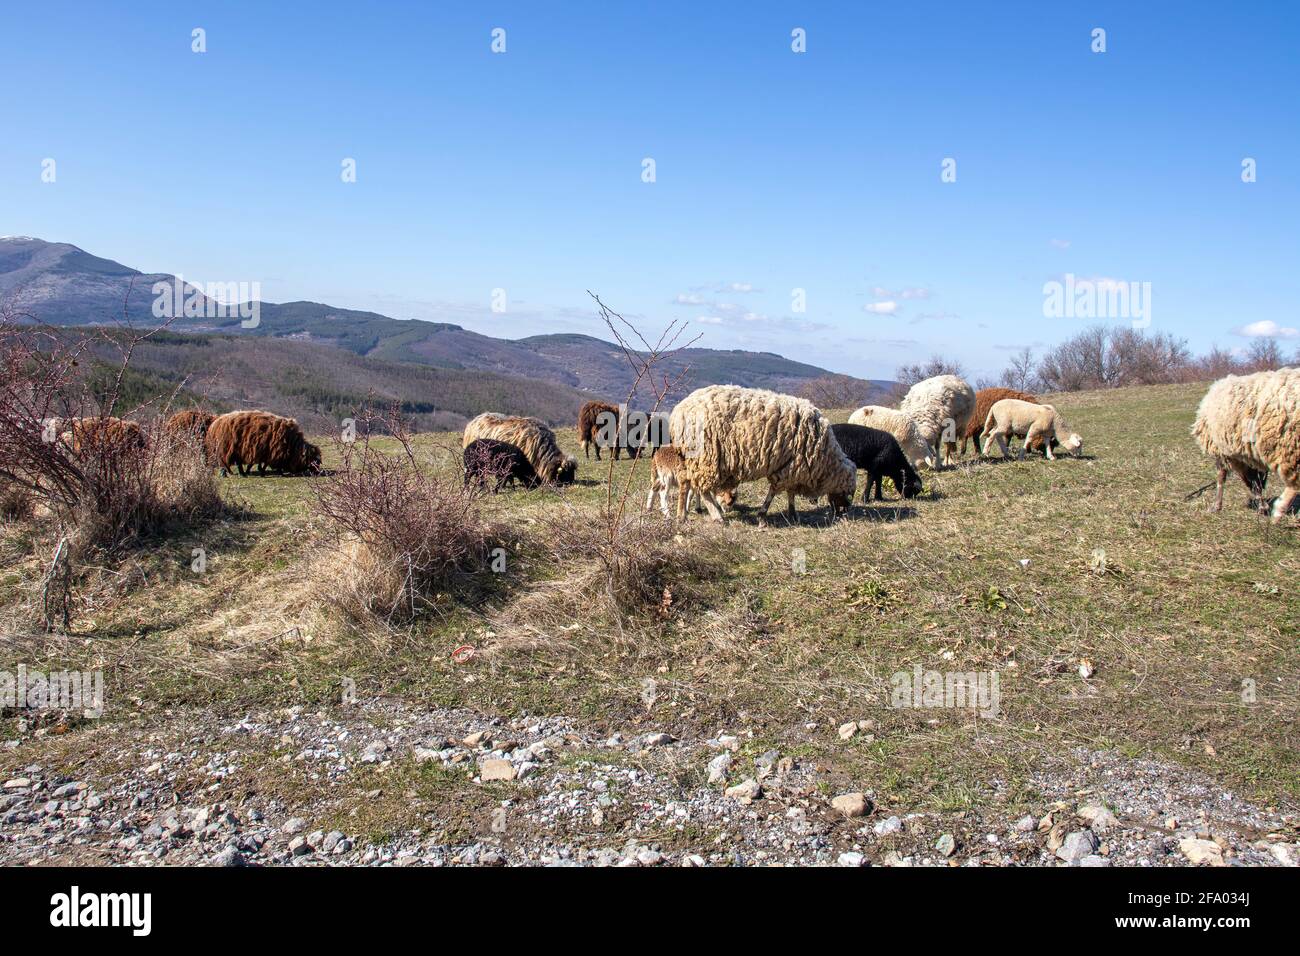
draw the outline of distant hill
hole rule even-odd
[[[448,370],[475,370],[544,381],[614,401],[626,397],[634,376],[618,345],[579,333],[543,335],[514,340],[486,336],[453,324],[397,319],[371,312],[343,309],[320,303],[302,301],[286,303],[259,302],[260,324],[254,329],[243,329],[238,318],[176,320],[174,331],[213,332],[241,339],[279,339],[332,347],[379,362],[408,363]],[[73,245],[25,237],[0,237],[0,303],[29,313],[36,321],[65,326],[112,323],[125,316],[142,325],[154,324],[152,286],[157,282],[175,283],[174,276],[142,273],[114,261],[93,256]],[[767,352],[690,348],[680,353],[661,370],[673,378],[686,365],[691,369],[678,394],[705,384],[726,383],[796,392],[810,380],[829,374],[826,370]],[[863,404],[880,398],[894,383],[878,380],[860,380]],[[328,356],[324,368],[341,361],[339,375],[347,363]]]
[[[138,345],[133,356],[130,394],[125,395],[123,413],[151,397],[158,408],[177,386],[184,386],[178,405],[203,400],[216,411],[238,408],[263,408],[297,418],[314,434],[336,431],[342,419],[356,416],[373,397],[373,405],[385,406],[397,400],[403,413],[421,430],[460,428],[468,419],[485,410],[534,415],[554,424],[571,425],[587,395],[572,387],[489,372],[439,368],[367,358],[318,343],[211,334],[182,334],[163,332]],[[102,367],[116,367],[117,354],[108,343],[94,347]]]

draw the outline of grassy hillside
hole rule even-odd
[[[675,546],[703,569],[671,576],[672,608],[614,629],[582,611],[583,554],[560,561],[532,548],[511,555],[510,571],[472,606],[451,602],[410,629],[381,633],[336,621],[315,595],[313,580],[340,572],[310,510],[309,481],[283,478],[228,479],[225,493],[247,505],[249,517],[139,554],[140,587],[85,614],[69,640],[12,641],[7,655],[50,665],[81,661],[106,668],[113,704],[106,718],[0,752],[0,774],[13,777],[25,764],[74,765],[79,777],[124,773],[113,753],[191,713],[217,721],[299,704],[334,714],[344,677],[365,697],[489,716],[567,715],[603,734],[662,730],[686,741],[739,732],[742,758],[777,750],[808,775],[809,795],[868,789],[881,815],[923,813],[976,844],[989,820],[1041,814],[1051,795],[1042,774],[1080,752],[1152,759],[1293,812],[1299,802],[1300,604],[1291,585],[1300,569],[1300,529],[1294,519],[1274,528],[1245,507],[1245,490],[1233,486],[1222,514],[1206,514],[1206,498],[1183,500],[1213,476],[1187,433],[1202,386],[1163,386],[1056,396],[1056,404],[1085,439],[1083,457],[1049,461],[965,460],[957,469],[926,475],[922,498],[855,507],[849,519],[828,525],[823,511],[800,502],[800,523],[756,521],[761,487],[741,488],[742,509],[721,528],[694,517],[680,530]],[[363,819],[377,837],[403,831],[452,808],[482,792],[459,776],[433,779],[398,761],[412,795],[364,774],[331,782],[329,820]],[[890,706],[891,676],[917,667],[942,671],[996,671],[1001,687],[996,717],[953,708],[901,709]],[[605,500],[607,466],[584,461],[571,491],[506,492],[485,506],[506,525],[536,535],[545,516],[570,511],[572,523],[587,522]],[[275,792],[284,801],[311,782],[271,750],[221,793]],[[10,530],[4,540],[7,600],[13,601],[42,571],[25,532]],[[720,831],[665,828],[663,844],[707,853]],[[628,836],[614,816],[564,837],[617,844]],[[447,469],[456,434],[422,438],[432,466]],[[644,464],[614,464],[616,480],[638,467],[634,508],[644,500]],[[211,557],[207,574],[190,573],[190,549],[203,546]],[[465,665],[450,656],[464,644],[480,652]],[[845,741],[835,728],[860,720],[865,728]],[[525,800],[528,790],[516,782],[497,794]],[[702,762],[680,785],[703,787]],[[5,631],[22,633],[11,602]]]

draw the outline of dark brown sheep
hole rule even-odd
[[[233,466],[241,476],[248,473],[246,469],[256,465],[259,473],[269,469],[289,474],[299,474],[319,470],[321,458],[319,448],[307,441],[296,421],[262,411],[238,411],[217,416],[209,427],[204,445],[210,462],[219,467],[224,476]]]
[[[71,420],[68,429],[61,436],[77,455],[95,451],[112,451],[116,453],[143,450],[146,446],[146,440],[140,425],[133,421],[112,417],[91,417]]]
[[[976,407],[962,435],[960,454],[964,456],[969,440],[974,439],[976,455],[980,454],[984,423],[993,404],[1002,399],[1015,399],[1036,404],[1041,404],[1035,395],[1022,391],[1000,387],[980,389],[976,394]],[[1044,452],[1042,439],[1036,437],[1029,450]]]
[[[613,416],[616,437],[613,449],[615,460],[620,459],[620,448],[618,444],[617,431],[621,424],[619,420],[619,408],[614,405],[598,401],[588,401],[581,407],[578,419],[578,436],[583,448],[585,457],[590,458],[590,449],[594,445],[597,460],[601,460],[601,445],[597,438],[608,419],[602,419],[603,415]]]
[[[205,440],[207,432],[216,416],[211,413],[196,409],[186,409],[171,415],[165,422],[163,428],[164,433],[170,436],[191,436],[201,443]]]

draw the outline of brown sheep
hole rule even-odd
[[[205,448],[210,462],[221,468],[221,474],[226,475],[233,466],[241,476],[248,474],[246,469],[256,465],[259,473],[268,469],[291,474],[299,474],[319,470],[321,459],[319,447],[307,442],[296,420],[261,411],[236,411],[217,416],[209,427],[205,441]]]
[[[666,445],[654,449],[651,467],[651,484],[646,500],[645,511],[652,508],[655,493],[658,492],[661,509],[666,517],[671,517],[674,512],[670,511],[669,494],[676,492],[674,511],[683,517],[693,501],[697,512],[703,510],[698,496],[694,495],[693,489],[683,473],[684,456],[676,446]],[[737,491],[732,488],[719,491],[716,497],[724,513],[734,507]]]
[[[115,417],[91,417],[71,420],[67,431],[62,432],[61,438],[77,455],[92,451],[112,451],[116,453],[143,450],[146,446],[146,440],[140,425],[136,422]]]
[[[191,436],[201,444],[204,440],[208,430],[216,416],[211,413],[196,409],[186,409],[171,415],[165,422],[163,426],[164,433],[172,437]]]
[[[522,451],[541,480],[557,484],[570,484],[575,480],[577,460],[561,451],[554,433],[544,422],[536,418],[503,415],[486,411],[468,422],[463,433],[462,448],[468,447],[476,439],[488,438],[514,445]]]
[[[962,434],[960,455],[965,456],[969,440],[974,440],[976,454],[979,455],[981,450],[984,424],[988,414],[994,403],[1000,400],[1010,398],[1037,404],[1042,404],[1034,394],[999,386],[977,390],[975,410]],[[1029,450],[1044,452],[1044,447],[1042,438],[1036,435]]]
[[[607,429],[609,419],[601,416],[612,416],[617,435],[619,424],[619,410],[617,406],[595,400],[584,403],[580,410],[577,423],[578,437],[584,451],[584,457],[590,459],[590,449],[594,444],[597,461],[601,460],[601,445],[597,438],[604,424]],[[620,448],[616,438],[613,448],[615,460],[620,458]]]

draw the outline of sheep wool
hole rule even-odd
[[[1214,383],[1200,403],[1191,432],[1203,452],[1215,458],[1218,467],[1216,499],[1211,506],[1212,512],[1221,510],[1226,471],[1231,468],[1253,492],[1262,493],[1269,471],[1276,471],[1285,483],[1285,490],[1273,507],[1273,521],[1281,521],[1300,489],[1300,375],[1300,368],[1284,368],[1243,376],[1228,376]]]
[[[522,451],[538,476],[544,481],[562,484],[572,482],[576,471],[576,458],[564,454],[560,449],[554,432],[539,418],[508,416],[486,411],[468,422],[463,433],[462,448],[467,447],[476,439],[494,439],[517,447]]]
[[[916,424],[922,438],[938,451],[942,442],[941,460],[943,464],[955,463],[957,452],[957,439],[965,430],[975,407],[975,393],[970,385],[956,375],[940,375],[919,382],[912,386],[900,404],[899,410]]]
[[[856,410],[850,415],[848,423],[875,428],[889,432],[898,442],[904,453],[915,469],[924,465],[933,467],[935,460],[935,451],[921,436],[916,424],[900,411],[877,405],[867,405]]]
[[[767,478],[770,490],[760,513],[765,513],[775,493],[786,492],[789,512],[793,515],[795,494],[814,499],[827,494],[835,509],[846,510],[856,487],[856,467],[843,453],[833,435],[828,419],[809,401],[765,390],[729,385],[713,385],[694,391],[675,406],[668,422],[672,444],[683,452],[682,476],[699,493],[714,520],[723,520],[715,494],[748,481]]]

